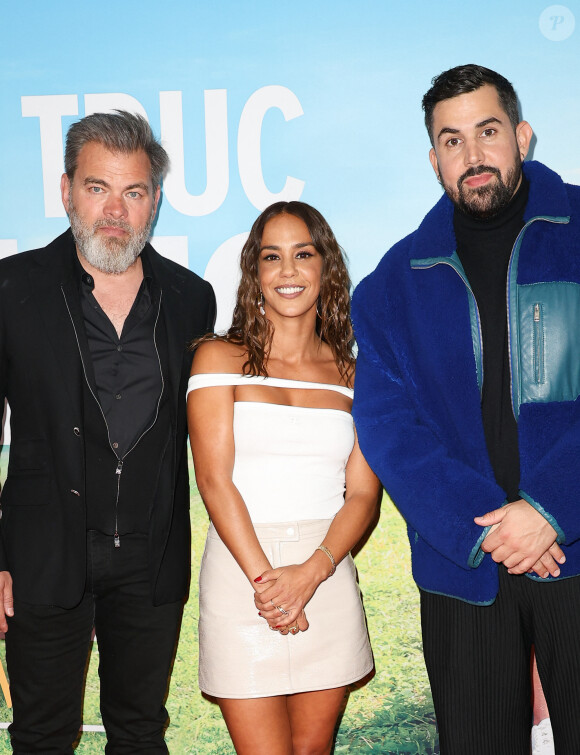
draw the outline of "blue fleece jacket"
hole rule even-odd
[[[477,305],[456,252],[452,202],[444,195],[414,232],[391,248],[373,272],[358,285],[353,298],[353,317],[359,350],[353,411],[362,451],[407,522],[415,581],[422,589],[488,605],[496,598],[498,587],[497,564],[479,548],[486,533],[472,518],[504,505],[505,494],[495,481],[487,451],[481,415],[482,357],[481,332]],[[580,187],[564,184],[558,175],[536,161],[523,164],[530,186],[524,226],[513,247],[506,285],[513,411],[518,421],[521,496],[543,514],[554,527],[567,559],[559,579],[580,574],[580,247]]]

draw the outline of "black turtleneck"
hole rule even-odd
[[[486,441],[491,464],[498,484],[505,490],[508,501],[519,500],[519,459],[517,426],[511,403],[511,382],[508,343],[507,312],[507,271],[513,245],[524,224],[524,214],[529,192],[529,182],[522,176],[522,183],[507,207],[491,219],[480,219],[469,216],[456,208],[454,214],[454,226],[457,243],[457,252],[476,300],[480,316],[483,344],[483,386],[481,408]]]

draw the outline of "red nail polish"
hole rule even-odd
[[[253,582],[259,583],[257,582],[261,582],[262,578],[263,577],[259,576],[253,580],[255,581]]]

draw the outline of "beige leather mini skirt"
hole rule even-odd
[[[199,684],[202,691],[212,696],[227,698],[254,698],[334,688],[358,681],[373,669],[373,660],[353,559],[348,555],[337,567],[335,574],[320,585],[305,609],[310,625],[306,632],[283,635],[270,629],[255,607],[251,585],[218,535],[214,527],[210,524],[200,571],[199,668]],[[255,525],[258,538],[273,567],[304,562],[322,541],[332,520],[306,521]]]

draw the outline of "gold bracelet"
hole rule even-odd
[[[330,551],[327,547],[323,545],[319,545],[315,550],[321,550],[330,560],[332,565],[332,569],[328,577],[332,576],[336,570],[336,563],[334,557]]]

